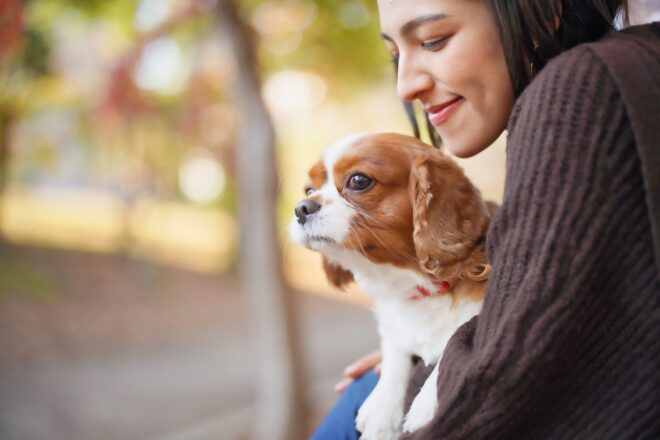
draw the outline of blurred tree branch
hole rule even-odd
[[[132,73],[146,45],[159,38],[170,33],[178,26],[205,10],[196,0],[187,3],[156,28],[141,36],[136,43],[125,54],[121,56],[110,74],[111,79],[101,104],[101,112],[106,118],[113,119],[128,116],[134,111],[140,112],[149,111],[149,106],[146,100],[142,98],[132,79]]]

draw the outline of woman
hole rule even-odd
[[[487,248],[493,268],[482,313],[458,330],[446,348],[440,365],[437,411],[429,425],[403,437],[413,439],[589,438],[660,438],[660,399],[658,395],[660,336],[659,264],[660,244],[660,26],[654,24],[613,32],[615,17],[625,11],[625,0],[378,0],[383,39],[398,66],[397,90],[402,100],[420,100],[448,151],[460,157],[471,157],[486,148],[508,127],[505,197],[487,236]],[[377,380],[372,371],[351,384],[312,438],[356,438],[354,414]],[[408,406],[431,369],[418,364],[407,395]],[[377,352],[346,371],[349,381],[378,364]]]

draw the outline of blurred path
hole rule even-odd
[[[5,362],[0,368],[0,437],[4,440],[65,440],[138,439],[171,440],[232,439],[246,438],[252,416],[251,405],[255,394],[251,377],[256,368],[265,368],[252,347],[245,308],[238,292],[225,290],[200,306],[213,308],[217,313],[217,321],[197,332],[189,331],[182,337],[146,344],[127,343],[123,350],[116,340],[111,344],[112,350],[85,348],[86,354],[62,354],[20,363]],[[349,362],[377,346],[374,321],[367,310],[312,295],[301,295],[299,299],[302,320],[300,331],[309,372],[308,402],[318,416],[324,412],[334,399],[332,385]],[[210,279],[208,288],[213,288],[218,279]],[[49,256],[42,257],[42,261],[49,262]]]

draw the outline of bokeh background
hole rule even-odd
[[[260,349],[257,320],[265,313],[241,285],[241,272],[259,278],[261,267],[241,268],[241,233],[246,233],[239,219],[238,173],[249,173],[236,165],[240,133],[254,129],[235,85],[242,78],[215,0],[0,0],[0,439],[223,439],[280,438],[259,433],[260,409],[281,406],[282,401],[265,401],[258,377],[272,362]],[[327,144],[347,133],[367,131],[411,132],[395,92],[389,56],[380,40],[375,2],[358,0],[242,0],[235,2],[245,31],[253,38],[259,90],[274,126],[277,179],[275,222],[285,289],[284,301],[291,313],[273,318],[290,320],[295,350],[283,346],[281,351],[298,362],[299,435],[309,432],[335,399],[332,386],[348,363],[378,346],[367,299],[354,289],[339,292],[326,285],[318,256],[289,242],[285,229],[301,196],[307,170]],[[481,155],[460,163],[487,198],[500,202],[504,184],[504,142],[502,138]],[[631,22],[641,23],[660,19],[660,0],[631,1]]]

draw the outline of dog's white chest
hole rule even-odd
[[[352,271],[357,286],[374,300],[374,309],[382,344],[391,344],[403,353],[420,356],[427,365],[436,362],[440,357],[449,339],[459,326],[480,312],[481,302],[457,301],[449,294],[411,300],[412,296],[420,296],[416,286],[424,286],[433,292],[434,288],[430,281],[414,271],[387,264],[377,264],[354,252],[336,249],[326,255],[332,260]]]
[[[449,339],[462,323],[461,316],[452,305],[453,299],[448,295],[414,300],[383,300],[375,302],[374,311],[378,324],[379,332],[384,344],[392,344],[396,346],[403,352],[421,357],[426,365],[434,364],[440,357]],[[474,304],[472,317],[479,312],[479,306]]]

